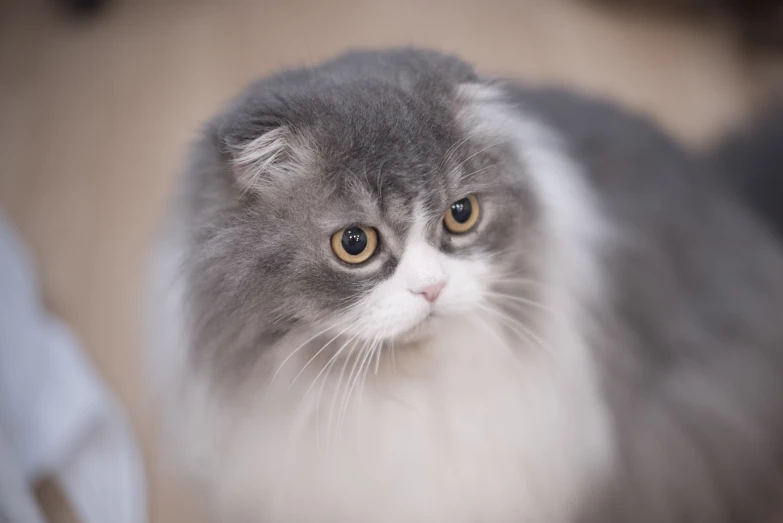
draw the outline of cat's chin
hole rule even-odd
[[[427,316],[415,324],[391,337],[389,341],[397,345],[405,345],[417,343],[425,340],[433,335],[437,329],[437,324],[439,323],[440,317],[430,312]]]

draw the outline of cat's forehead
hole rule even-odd
[[[376,82],[371,79],[358,79],[347,85],[323,90],[317,93],[311,113],[300,116],[300,121],[292,124],[310,133],[325,161],[333,162],[352,172],[367,170],[376,171],[403,169],[416,172],[418,166],[438,161],[450,146],[464,133],[456,119],[454,101],[444,94],[436,95],[425,90],[404,90],[397,86]]]
[[[308,159],[290,175],[290,191],[302,196],[322,210],[318,217],[327,227],[335,228],[349,223],[384,224],[404,236],[415,221],[426,217],[435,222],[450,202],[466,196],[481,178],[470,179],[472,174],[493,166],[499,149],[487,146],[487,139],[458,119],[460,106],[458,100],[429,99],[414,92],[401,93],[388,86],[376,87],[376,91],[359,82],[348,89],[322,97],[310,107],[312,112],[295,127],[306,136],[306,145],[293,141],[290,148],[305,149]]]
[[[448,198],[447,183],[442,179],[447,175],[435,166],[418,165],[416,170],[407,169],[404,164],[386,168],[381,164],[374,169],[361,170],[336,167],[334,172],[328,176],[330,189],[319,192],[319,207],[324,210],[319,219],[326,228],[338,228],[352,223],[387,227],[401,237],[406,237],[414,222],[420,221],[427,212],[443,207]],[[315,174],[316,179],[323,178]]]
[[[227,121],[225,141],[234,153],[234,167],[241,186],[265,196],[270,205],[298,209],[310,205],[322,209],[323,221],[386,221],[401,229],[411,222],[417,205],[424,213],[442,213],[450,201],[466,196],[472,185],[464,183],[467,177],[492,165],[481,165],[493,152],[486,147],[486,138],[460,116],[476,97],[466,96],[462,86],[474,79],[473,73],[462,64],[442,55],[402,52],[349,56],[317,69],[295,71],[261,84]],[[288,205],[297,200],[301,205]]]
[[[372,207],[391,214],[400,209],[411,210],[414,201],[424,202],[424,206],[440,205],[448,189],[454,186],[457,174],[453,160],[458,156],[449,157],[457,144],[468,148],[466,131],[457,120],[454,108],[443,100],[434,100],[415,92],[401,92],[389,86],[368,87],[358,82],[344,92],[335,94],[334,99],[325,101],[315,120],[303,125],[315,155],[310,174],[326,186],[324,195],[335,195],[363,208]]]

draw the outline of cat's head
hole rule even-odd
[[[427,335],[436,325],[486,315],[488,309],[514,307],[513,298],[535,292],[535,288],[521,284],[530,277],[537,247],[537,210],[520,152],[512,139],[497,130],[508,122],[491,122],[512,115],[497,109],[506,103],[496,89],[480,80],[468,65],[452,57],[432,52],[400,50],[351,53],[319,67],[286,72],[253,85],[232,107],[213,122],[208,139],[200,144],[192,171],[195,178],[193,200],[196,227],[189,264],[196,319],[206,330],[224,330],[217,338],[251,346],[265,336],[282,335],[301,327],[364,340],[401,341]],[[496,290],[499,283],[512,295],[504,299]]]

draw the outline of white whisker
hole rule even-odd
[[[546,285],[543,283],[532,279],[510,278],[499,278],[491,278],[486,281],[493,283],[514,284],[530,286],[539,286],[543,287]]]
[[[501,346],[506,352],[515,362],[519,362],[518,358],[516,357],[514,353],[508,345],[506,341],[486,322],[478,317],[473,317],[479,324],[479,326],[483,327],[499,341]]]
[[[321,424],[320,405],[324,389],[329,377],[331,370],[334,366],[335,359],[331,359],[322,370],[326,370],[326,373],[321,381],[321,383],[316,400],[316,419],[315,423],[316,427],[316,444],[319,451],[322,449],[321,438]],[[318,378],[316,378],[311,386],[315,384]]]
[[[342,346],[335,354],[326,365],[329,369],[324,376],[322,380],[316,404],[316,435],[318,448],[320,449],[320,407],[321,399],[326,382],[336,359],[348,344],[349,343],[353,342],[352,352],[358,342],[358,336],[366,329],[363,329],[357,333]],[[317,376],[313,383],[319,378]],[[327,427],[327,435],[328,433],[328,425]]]
[[[358,398],[357,403],[359,406],[356,419],[357,435],[360,434],[361,416],[362,411],[361,407],[364,397],[364,390],[367,376],[374,352],[378,352],[379,353],[382,346],[382,340],[383,336],[379,337],[377,335],[372,344],[371,343],[370,356],[362,377],[361,385],[359,387]]]
[[[349,320],[350,318],[344,318],[344,319],[333,324],[320,331],[316,334],[304,342],[292,351],[283,361],[277,369],[274,374],[270,382],[269,387],[270,388],[285,364],[301,349],[310,342],[317,338],[317,337]]]
[[[479,132],[474,130],[466,137],[461,140],[459,140],[449,148],[441,161],[440,166],[444,166],[446,163],[457,150],[463,145],[476,135]]]
[[[351,385],[343,402],[339,418],[338,419],[338,441],[341,439],[342,429],[347,413],[353,391],[362,373],[362,370],[366,363],[368,363],[373,350],[375,346],[375,341],[369,348],[366,344],[362,350],[363,354],[360,353],[361,358],[361,362],[351,383],[351,378],[354,374],[353,369],[349,378]],[[377,336],[374,340],[378,340]]]
[[[383,346],[381,343],[377,351],[375,367],[374,371],[375,375],[377,375],[379,371],[379,367]]]
[[[478,169],[468,174],[464,175],[461,177],[461,181],[465,181],[477,174],[487,169],[489,169],[497,166],[497,164],[492,164]]]
[[[357,344],[354,344],[351,348],[350,352],[346,358],[338,378],[337,386],[334,391],[330,405],[329,415],[327,421],[327,449],[335,445],[330,445],[332,420],[333,418],[338,395],[341,388],[345,371],[351,359],[356,351]],[[355,358],[358,362],[358,358],[361,354],[363,349],[360,349]]]
[[[485,292],[486,295],[496,298],[501,299],[512,301],[531,306],[550,313],[554,315],[561,316],[558,312],[551,308],[536,301],[516,296],[501,293],[489,292]]]
[[[340,347],[326,364],[322,368],[313,380],[298,403],[294,417],[294,419],[298,418],[306,402],[306,400],[318,380],[325,371],[330,368],[347,345],[361,333],[361,331],[353,336],[344,344]],[[320,404],[320,393],[318,403],[316,403],[316,411],[318,415]],[[324,384],[326,378],[324,376]]]
[[[457,165],[454,169],[455,172],[457,170],[468,161],[478,155],[502,143],[502,141],[499,141],[483,148],[469,156]]]
[[[307,362],[302,368],[289,385],[289,390],[291,389],[297,380],[309,365],[313,361],[335,340],[350,329],[352,325],[350,325],[344,329],[333,337],[314,354]]]
[[[522,322],[510,316],[504,312],[494,308],[479,304],[478,306],[489,313],[493,314],[510,328],[525,341],[554,356],[554,352],[549,349],[548,345],[527,326]]]

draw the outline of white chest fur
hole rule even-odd
[[[513,358],[507,348],[470,322],[443,326],[427,345],[396,353],[394,367],[385,359],[376,376],[372,367],[364,384],[358,382],[347,405],[343,400],[347,388],[337,388],[337,369],[322,393],[316,386],[303,404],[301,398],[315,376],[302,375],[289,393],[292,401],[268,408],[261,402],[235,410],[236,416],[223,412],[217,425],[199,427],[198,433],[212,442],[212,456],[205,456],[221,512],[239,521],[324,522],[475,522],[566,521],[581,497],[583,487],[606,463],[608,444],[600,408],[590,380],[577,365],[557,363],[540,348],[521,349],[522,357]]]

